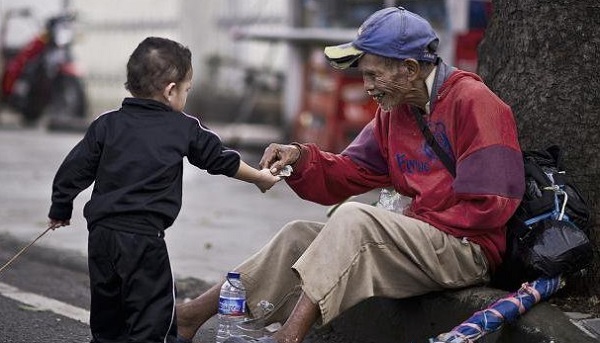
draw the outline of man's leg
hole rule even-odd
[[[319,234],[293,266],[302,279],[302,289],[306,296],[320,308],[320,324],[326,324],[342,312],[363,300],[375,296],[395,298],[406,298],[438,290],[463,287],[486,282],[489,278],[486,260],[478,245],[446,234],[424,222],[364,204],[350,202],[341,205],[328,221]]]
[[[273,337],[265,342],[272,342],[273,338],[279,343],[297,343],[302,341],[314,323],[319,319],[325,324],[345,310],[365,299],[375,296],[384,296],[394,298],[404,298],[446,288],[460,287],[488,281],[487,264],[478,246],[443,233],[426,223],[368,205],[350,202],[340,206],[293,267],[302,279],[302,293],[287,321]]]
[[[302,293],[290,316],[281,329],[274,334],[273,337],[278,343],[297,343],[301,342],[316,321],[319,315],[319,307],[310,300],[306,294]]]
[[[302,293],[299,298],[290,316],[282,327],[274,334],[272,336],[262,337],[257,340],[257,343],[300,343],[306,335],[319,316],[319,308],[307,297],[305,293]],[[225,343],[248,343],[247,339],[237,336],[232,336],[225,341]]]
[[[294,221],[289,223],[280,230],[268,244],[234,270],[239,271],[247,293],[247,303],[251,313],[261,300],[266,300],[274,304],[274,309],[267,319],[267,323],[276,322],[285,322],[294,307],[301,292],[300,280],[291,267],[302,254],[318,234],[323,225],[322,223],[303,221]],[[218,301],[221,283],[219,283],[198,297],[186,303],[177,306],[178,335],[185,339],[192,339],[199,327],[218,312]]]
[[[188,302],[177,305],[176,314],[177,312],[177,320],[178,334],[181,338],[188,339],[192,339],[195,335],[200,326],[217,313],[219,300],[220,289],[223,283],[218,283],[196,298]]]

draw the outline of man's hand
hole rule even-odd
[[[273,143],[271,143],[266,149],[259,163],[261,168],[268,168],[273,175],[276,175],[286,165],[291,165],[295,163],[300,157],[301,151],[300,147],[296,145],[284,145]]]
[[[49,218],[49,227],[53,230],[63,226],[67,226],[70,225],[70,220],[60,220]]]

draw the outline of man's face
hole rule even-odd
[[[404,102],[405,96],[411,88],[407,73],[407,69],[402,63],[402,61],[389,59],[375,55],[369,54],[365,54],[359,61],[358,67],[362,74],[363,78],[364,87],[366,91],[379,105],[384,111],[389,111],[396,106]]]

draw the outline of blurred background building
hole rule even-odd
[[[105,111],[119,106],[122,98],[129,95],[124,88],[126,63],[129,55],[142,39],[151,35],[168,37],[187,45],[193,52],[194,84],[186,110],[210,123],[267,125],[276,129],[286,139],[315,142],[327,149],[339,151],[372,117],[375,106],[364,94],[361,77],[352,71],[337,72],[327,66],[322,55],[323,46],[352,40],[360,23],[372,12],[387,6],[403,6],[430,20],[441,38],[440,54],[446,62],[467,70],[476,71],[477,45],[482,38],[490,11],[491,0],[204,0],[126,0],[0,0],[0,15],[11,9],[28,7],[34,20],[15,21],[8,26],[2,48],[22,46],[39,31],[49,17],[68,11],[76,12],[76,38],[73,49],[76,60],[81,69],[89,101],[90,119]]]

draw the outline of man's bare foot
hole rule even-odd
[[[202,325],[204,323],[217,313],[219,298],[221,284],[216,284],[208,290],[194,299],[177,305],[176,308],[178,335],[182,338],[191,340]]]

